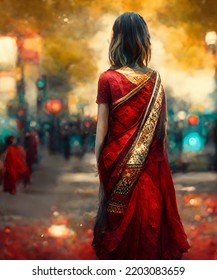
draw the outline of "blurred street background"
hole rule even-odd
[[[0,19],[0,159],[3,163],[6,146],[5,142],[6,136],[14,135],[17,141],[25,150],[34,144],[38,147],[32,167],[31,182],[26,187],[20,182],[17,186],[16,195],[4,192],[1,184],[0,189],[0,259],[95,259],[91,246],[92,231],[98,200],[98,179],[96,171],[94,153],[97,108],[95,103],[99,73],[109,68],[108,50],[113,22],[120,13],[127,11],[138,11],[146,20],[151,33],[152,55],[150,66],[160,72],[167,96],[168,110],[168,139],[169,159],[175,185],[180,213],[192,247],[184,259],[217,259],[217,24],[217,2],[213,0],[172,1],[160,0],[153,1],[125,0],[118,1],[110,0],[68,0],[64,1],[52,0],[1,0]],[[27,136],[33,139],[26,143]]]

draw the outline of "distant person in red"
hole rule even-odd
[[[33,164],[35,164],[37,162],[38,158],[38,145],[37,136],[35,132],[29,133],[30,132],[26,133],[25,140],[24,144],[26,153],[26,162],[28,166],[30,174],[31,174],[33,170],[32,169]]]
[[[4,162],[5,174],[4,172],[3,187],[4,191],[14,195],[16,194],[16,185],[18,181],[22,180],[26,183],[30,182],[29,181],[29,173],[27,165],[25,159],[25,153],[24,149],[20,146],[15,144],[15,138],[12,136],[10,136],[6,138],[6,147],[7,145],[6,152]]]

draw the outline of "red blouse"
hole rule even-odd
[[[111,104],[117,100],[122,97],[127,93],[134,89],[136,85],[128,80],[125,76],[117,71],[113,70],[107,70],[100,75],[98,83],[98,90],[96,102],[98,104],[102,103]]]

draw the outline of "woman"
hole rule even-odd
[[[25,157],[26,157],[24,149],[20,146],[19,145],[15,145],[15,137],[11,136],[10,136],[6,138],[6,143],[7,147],[4,162],[4,167],[5,169],[3,183],[3,187],[5,192],[9,192],[10,194],[15,195],[16,193],[16,185],[19,180],[24,180],[25,183],[29,182],[29,173]]]
[[[121,14],[116,20],[113,27],[113,32],[109,52],[111,68],[103,73],[99,78],[97,102],[98,106],[98,119],[95,150],[100,181],[100,203],[95,225],[93,245],[99,259],[180,259],[183,253],[190,248],[178,212],[174,187],[168,162],[166,143],[166,100],[159,74],[155,71],[147,67],[151,54],[150,36],[145,21],[139,14],[132,12]]]

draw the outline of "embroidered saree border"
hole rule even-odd
[[[112,110],[115,110],[118,106],[122,104],[137,93],[149,80],[152,76],[154,72],[155,71],[147,73],[147,76],[145,80],[135,88],[127,94],[119,99],[113,103],[113,107],[114,106]]]
[[[160,79],[158,73],[156,79],[156,80],[152,96],[156,96],[154,104],[152,109],[146,120],[147,113],[147,109],[144,115],[140,128],[140,130],[134,143],[125,158],[122,165],[126,165],[126,167],[122,174],[120,179],[117,183],[109,201],[107,205],[107,211],[117,213],[123,213],[128,205],[124,205],[123,200],[129,194],[143,167],[143,165],[147,157],[149,150],[154,134],[160,114],[162,105],[163,97],[163,89],[161,85]],[[117,195],[121,195],[124,196],[122,200],[117,199]]]

